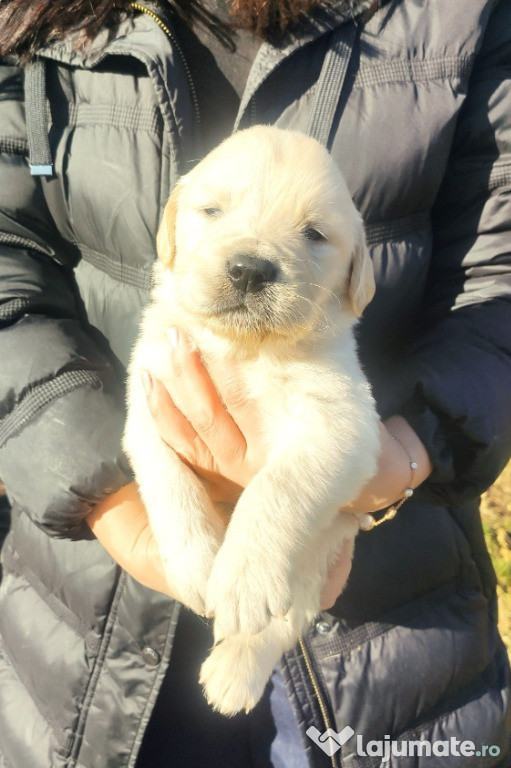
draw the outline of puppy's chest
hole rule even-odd
[[[213,358],[204,360],[223,402],[234,412],[242,410],[244,417],[249,416],[251,425],[259,431],[263,442],[269,448],[277,443],[285,441],[287,436],[308,416],[318,412],[321,407],[322,394],[315,385],[314,377],[301,366],[287,366],[273,365],[265,359],[243,363],[235,362],[230,363]]]

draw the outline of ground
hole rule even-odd
[[[499,608],[499,623],[501,634],[511,657],[511,461],[496,483],[489,490],[483,498],[482,510],[483,524],[487,543],[497,576],[498,584]]]

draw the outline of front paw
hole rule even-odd
[[[217,640],[237,634],[257,634],[267,626],[273,617],[284,617],[290,609],[292,602],[289,579],[265,554],[253,548],[249,553],[237,552],[224,544],[216,557],[207,587],[206,611],[208,616],[215,616],[215,639]]]
[[[239,637],[232,637],[216,645],[202,665],[199,682],[203,686],[204,694],[209,704],[217,711],[226,716],[232,716],[241,711],[248,713],[252,710],[262,696],[265,687],[271,673],[271,667],[266,669],[264,654],[258,653],[251,647],[250,639]]]

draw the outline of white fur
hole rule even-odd
[[[201,681],[210,704],[227,715],[252,708],[259,699],[272,670],[282,653],[292,647],[319,609],[320,594],[328,569],[347,540],[352,545],[359,525],[353,515],[337,511],[355,498],[376,470],[379,449],[378,420],[370,390],[358,363],[352,327],[374,292],[374,279],[360,220],[342,178],[325,149],[301,134],[260,126],[236,134],[221,145],[180,182],[167,207],[158,238],[160,262],[155,268],[155,286],[129,368],[128,415],[124,440],[161,554],[168,578],[182,601],[197,612],[214,616],[215,645],[201,670]],[[235,387],[257,412],[266,449],[264,466],[246,487],[234,509],[225,537],[212,525],[211,502],[199,480],[161,440],[149,412],[141,382],[141,370],[148,370],[170,388],[171,376],[167,330],[170,326],[184,327],[193,335],[220,395]],[[229,257],[248,252],[271,259],[279,268],[279,283],[249,298],[240,312],[224,310],[239,301],[225,272]],[[311,225],[325,235],[326,241],[310,241],[303,233]],[[203,212],[212,208],[221,212],[212,216]]]

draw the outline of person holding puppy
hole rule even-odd
[[[471,766],[477,748],[484,768],[509,765],[510,667],[496,628],[495,580],[482,535],[477,498],[505,466],[511,443],[511,378],[509,221],[511,8],[502,0],[418,4],[411,0],[314,2],[114,2],[110,0],[28,3],[14,0],[0,9],[0,193],[1,387],[0,472],[13,508],[13,523],[2,553],[4,573],[0,596],[0,754],[9,768],[197,766],[302,768],[307,765],[380,765],[384,740],[399,744],[401,766],[433,764],[424,751],[405,757],[404,742],[442,742],[438,765]],[[206,623],[181,606],[164,576],[143,506],[119,446],[124,421],[123,376],[147,294],[160,214],[177,179],[232,130],[260,123],[289,127],[313,136],[329,148],[363,217],[378,287],[358,327],[359,352],[381,415],[379,469],[349,510],[362,522],[352,563],[341,556],[323,590],[323,611],[295,649],[285,654],[260,703],[251,714],[228,719],[209,709],[196,682],[197,670],[212,640]],[[235,502],[260,467],[261,452],[253,416],[239,392],[220,399],[185,328],[174,328],[167,349],[176,376],[170,392],[151,376],[145,382],[148,403],[163,440],[206,481],[212,500]],[[330,758],[311,735],[348,727],[362,738],[346,738]],[[391,505],[403,502],[394,518],[378,525]]]

